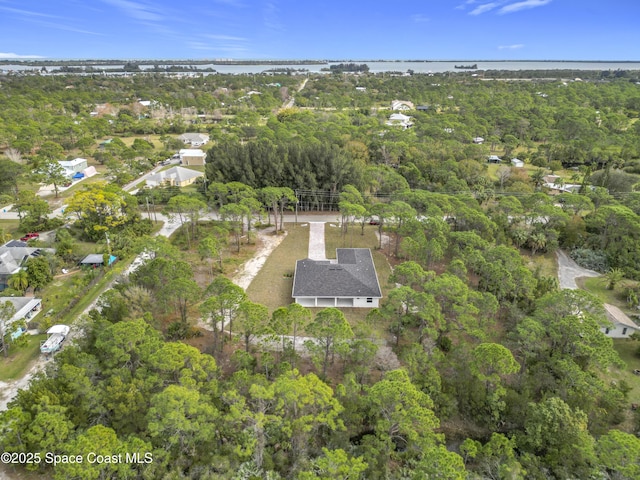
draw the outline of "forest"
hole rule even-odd
[[[25,467],[43,478],[290,479],[640,479],[640,390],[632,373],[640,358],[621,359],[621,344],[639,350],[637,339],[612,340],[601,331],[609,325],[600,291],[559,289],[555,251],[563,248],[581,265],[600,271],[608,293],[629,312],[637,311],[640,295],[640,86],[625,75],[602,75],[591,81],[555,80],[502,81],[461,74],[396,76],[337,72],[325,75],[239,76],[214,75],[180,79],[151,75],[124,78],[60,76],[0,77],[0,141],[6,154],[0,161],[0,199],[23,206],[26,222],[55,222],[48,208],[25,193],[51,161],[85,154],[110,183],[91,183],[69,195],[67,206],[76,223],[62,241],[99,242],[107,230],[113,252],[127,259],[144,250],[148,258],[140,268],[102,295],[97,308],[73,323],[81,333],[0,415],[0,451],[14,453],[117,456],[135,453],[148,461],[48,464],[43,461]],[[360,314],[335,308],[311,309],[287,302],[271,310],[231,281],[235,266],[229,260],[253,247],[257,230],[269,224],[293,235],[292,212],[335,212],[341,241],[372,235],[371,247],[388,264],[390,275],[380,307]],[[210,134],[204,180],[184,189],[156,187],[130,195],[120,188],[180,147],[175,137],[188,130]],[[171,238],[151,237],[152,221],[141,221],[150,200],[181,226]],[[426,108],[404,112],[413,119],[409,129],[386,123],[398,98]],[[299,348],[295,335],[315,339]],[[156,102],[146,110],[138,105],[139,98]],[[503,164],[488,164],[489,154],[503,158]],[[101,103],[113,108],[92,116]],[[523,169],[511,165],[515,157],[525,162]]]

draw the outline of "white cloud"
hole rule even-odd
[[[0,58],[3,59],[34,59],[45,58],[45,57],[38,55],[22,55],[14,53],[4,53],[0,52]]]
[[[411,16],[412,21],[416,23],[422,23],[429,22],[430,20],[430,18],[422,14],[415,14]]]
[[[501,50],[514,50],[519,49],[524,47],[524,44],[514,44],[512,45],[504,45],[498,46],[498,49]]]
[[[549,4],[553,0],[524,0],[519,2],[510,4],[503,7],[498,11],[499,14],[503,14],[516,12],[521,10],[534,8],[542,6]]]
[[[471,15],[479,15],[487,12],[496,8],[500,6],[500,3],[496,2],[491,2],[493,3],[488,3],[480,5],[470,12],[468,13]]]
[[[129,0],[104,0],[105,2],[122,10],[123,10],[126,15],[135,19],[147,22],[157,22],[164,19],[163,15],[161,15],[159,10],[152,5],[148,5],[140,2],[136,2]]]

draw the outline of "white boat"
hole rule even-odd
[[[70,327],[66,325],[55,325],[47,330],[48,337],[44,343],[42,343],[40,349],[42,353],[51,353],[55,352],[60,349],[63,342],[70,331]]]

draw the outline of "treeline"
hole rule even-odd
[[[345,184],[361,184],[362,169],[357,168],[356,162],[349,154],[334,144],[320,141],[310,142],[293,141],[274,143],[266,139],[245,143],[230,141],[219,142],[208,151],[206,170],[208,182],[226,182],[237,181],[256,188],[285,185],[293,189],[315,189],[333,192],[339,192]]]

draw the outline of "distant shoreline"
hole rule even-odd
[[[13,65],[40,66],[72,64],[79,65],[107,65],[134,62],[140,65],[174,65],[178,64],[201,65],[205,64],[220,65],[324,65],[332,63],[357,62],[382,63],[459,63],[463,62],[472,63],[569,63],[639,63],[640,60],[550,60],[495,59],[491,60],[485,59],[394,59],[390,60],[380,59],[372,59],[358,60],[350,59],[300,60],[290,59],[286,60],[226,59],[0,59],[0,65],[12,64]]]

